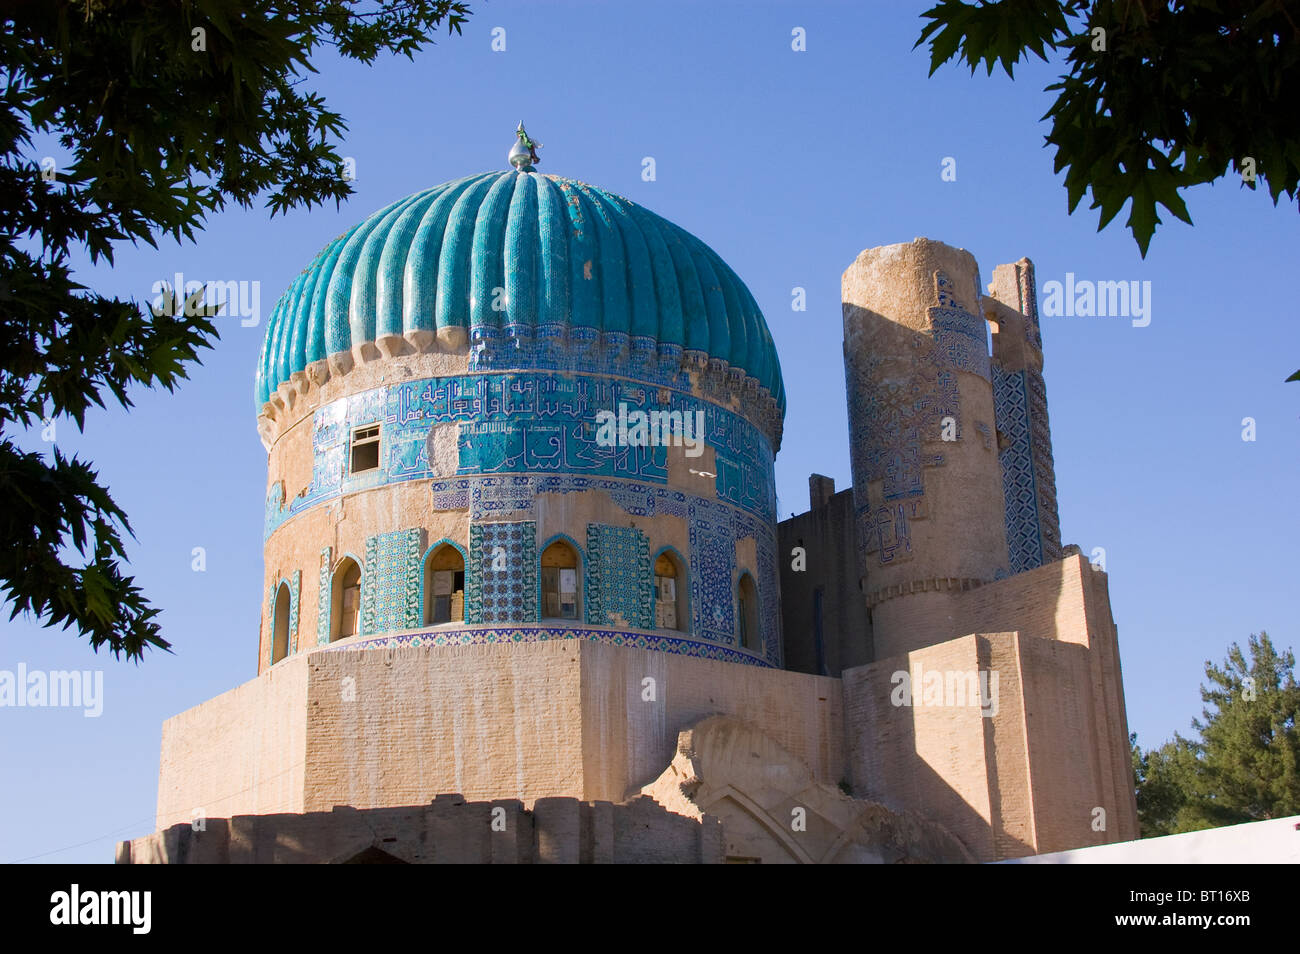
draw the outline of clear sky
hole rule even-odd
[[[389,58],[370,68],[323,59],[316,86],[351,123],[343,153],[357,159],[357,192],[347,204],[270,219],[265,209],[233,210],[211,219],[196,244],[120,249],[114,269],[79,264],[83,283],[144,302],[160,279],[260,282],[261,322],[254,328],[221,318],[222,340],[175,395],[139,391],[135,410],[90,414],[85,434],[60,422],[57,446],[92,459],[135,526],[131,571],[158,607],[175,654],[153,653],[139,666],[92,654],[84,640],[22,620],[3,623],[0,669],[102,669],[105,707],[97,719],[60,709],[0,709],[0,861],[111,861],[114,841],[153,830],[161,721],[255,676],[263,579],[261,554],[266,455],[256,435],[253,380],[266,317],[284,288],[327,242],[371,212],[414,191],[469,174],[503,168],[519,120],[544,147],[539,171],[578,178],[628,196],[710,243],[750,287],[767,318],[781,357],[788,402],[784,443],[776,462],[781,515],[807,510],[807,476],[815,470],[850,486],[841,345],[840,276],[861,249],[927,236],[973,252],[986,285],[994,266],[1028,255],[1040,280],[1150,281],[1151,324],[1138,328],[1125,318],[1043,318],[1045,368],[1064,541],[1105,550],[1131,730],[1149,747],[1198,716],[1204,663],[1264,628],[1281,648],[1298,644],[1295,559],[1299,385],[1281,382],[1300,365],[1295,279],[1300,221],[1295,210],[1225,180],[1187,196],[1194,227],[1171,220],[1159,229],[1145,262],[1119,219],[1102,234],[1086,207],[1070,216],[1041,122],[1058,68],[1034,61],[1011,80],[950,66],[928,79],[928,52],[912,49],[929,2],[749,3],[470,3],[474,14],[461,37],[446,38],[412,62]],[[806,288],[807,311],[791,310],[793,288]],[[940,179],[944,157],[956,159],[956,182]],[[656,181],[642,181],[643,158],[655,158]],[[206,549],[206,571],[192,570],[193,548]],[[795,27],[806,30],[806,51],[791,50]],[[1241,440],[1246,416],[1256,421],[1256,441]],[[506,51],[491,49],[497,27],[505,29]]]

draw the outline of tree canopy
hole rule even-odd
[[[272,214],[346,198],[352,191],[338,151],[347,124],[309,84],[321,48],[367,65],[383,54],[416,55],[442,27],[459,34],[469,9],[455,0],[188,0],[171,4],[125,0],[21,0],[3,5],[0,41],[0,223],[0,547],[0,590],[15,616],[25,612],[88,637],[91,646],[139,660],[147,646],[167,649],[154,609],[123,566],[130,523],[88,461],[21,450],[13,431],[66,417],[83,429],[87,410],[111,402],[130,408],[134,386],[174,388],[218,334],[210,307],[152,308],[95,292],[74,280],[69,257],[78,250],[110,263],[121,242],[194,241],[207,216],[232,203],[248,208],[261,199]],[[71,160],[53,169],[31,153],[34,136],[54,136]]]
[[[1232,644],[1223,665],[1205,664],[1206,680],[1200,692],[1207,707],[1192,725],[1200,739],[1189,739],[1178,735],[1158,748],[1143,752],[1131,737],[1140,828],[1143,838],[1300,814],[1300,685],[1295,680],[1293,652],[1277,653],[1266,631],[1248,639],[1249,660],[1238,644]]]
[[[1015,64],[1032,53],[1046,62],[1049,51],[1064,51],[1068,72],[1046,90],[1059,94],[1044,118],[1052,122],[1046,142],[1056,148],[1055,172],[1064,171],[1070,213],[1090,190],[1101,230],[1129,203],[1128,226],[1144,257],[1160,219],[1158,205],[1190,225],[1191,221],[1181,191],[1235,173],[1252,191],[1262,180],[1276,206],[1283,193],[1295,201],[1300,180],[1300,111],[1295,110],[1300,83],[1300,1],[1288,0],[1007,0],[973,3],[943,0],[922,15],[927,21],[916,44],[930,43],[931,74],[954,57],[974,70],[982,63],[990,76],[998,64],[1012,77]]]

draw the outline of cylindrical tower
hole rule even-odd
[[[977,265],[971,253],[921,238],[908,243],[865,250],[843,275],[842,296],[854,490],[864,591],[871,614],[876,656],[881,659],[945,639],[949,596],[1007,573],[1008,555],[986,323],[981,316]]]
[[[374,214],[330,243],[286,291],[270,317],[258,377],[259,432],[267,449],[266,585],[258,671],[305,649],[585,638],[772,666],[780,665],[773,458],[780,441],[785,396],[773,341],[752,295],[727,265],[699,239],[628,200],[582,182],[536,173],[531,155],[511,156],[515,169],[471,176],[412,195]]]

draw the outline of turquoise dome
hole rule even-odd
[[[635,203],[579,181],[527,171],[493,171],[449,182],[407,197],[379,211],[331,242],[288,288],[270,314],[257,377],[256,396],[259,409],[290,376],[331,355],[386,336],[461,327],[469,341],[498,347],[539,335],[567,335],[571,340],[619,342],[663,358],[720,362],[730,372],[767,391],[783,415],[785,402],[779,363],[769,329],[749,290],[719,256],[699,239]]]

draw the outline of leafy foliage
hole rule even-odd
[[[311,59],[323,45],[366,65],[385,52],[413,57],[442,25],[459,34],[469,9],[455,0],[192,0],[146,4],[135,0],[31,0],[4,5],[0,44],[0,302],[0,528],[0,589],[16,615],[23,612],[89,637],[90,645],[138,660],[146,647],[166,648],[153,608],[122,567],[130,524],[88,463],[53,452],[50,459],[18,448],[12,431],[65,417],[84,428],[86,411],[109,400],[130,408],[133,387],[174,388],[217,335],[213,309],[196,302],[145,310],[137,303],[100,295],[74,281],[68,262],[78,248],[111,264],[116,243],[194,240],[208,215],[233,202],[247,208],[260,198],[274,214],[344,198],[352,192],[337,151],[345,120],[304,84],[315,71]],[[65,168],[44,171],[30,151],[35,135],[53,135],[72,158]]]
[[[1207,707],[1193,725],[1201,739],[1189,740],[1177,735],[1158,749],[1142,752],[1131,736],[1140,827],[1144,837],[1182,832],[1300,814],[1300,687],[1295,680],[1293,652],[1277,653],[1266,632],[1248,638],[1249,661],[1238,644],[1233,644],[1222,667],[1206,661],[1206,683],[1200,692]]]
[[[1188,187],[1217,180],[1235,169],[1250,190],[1264,180],[1275,206],[1283,193],[1295,201],[1300,179],[1300,39],[1300,2],[1289,0],[1009,0],[973,4],[960,0],[942,0],[922,16],[928,20],[916,45],[930,41],[931,74],[954,57],[974,70],[982,63],[990,75],[997,63],[1012,77],[1014,65],[1031,53],[1046,61],[1049,51],[1064,51],[1069,71],[1046,90],[1059,94],[1044,118],[1053,123],[1046,142],[1056,147],[1055,172],[1064,171],[1070,213],[1090,190],[1101,230],[1129,203],[1127,224],[1144,257],[1160,219],[1158,205],[1190,225],[1191,219],[1180,193]]]

